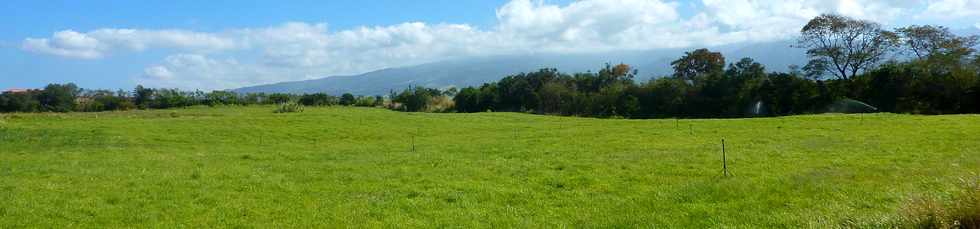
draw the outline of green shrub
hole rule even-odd
[[[301,112],[304,110],[304,106],[298,103],[292,102],[288,102],[290,103],[281,103],[274,111],[274,113],[296,113]]]

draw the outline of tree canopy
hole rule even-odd
[[[810,58],[809,68],[817,72],[823,71],[830,72],[839,79],[847,80],[856,75],[861,71],[872,68],[886,56],[891,51],[898,40],[898,36],[893,32],[882,29],[880,24],[865,20],[861,20],[834,14],[825,14],[812,19],[802,28],[798,42],[799,47],[808,48],[807,53]]]

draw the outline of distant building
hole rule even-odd
[[[29,89],[19,89],[13,88],[15,89],[8,89],[2,92],[5,93],[25,93],[29,91]]]

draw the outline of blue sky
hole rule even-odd
[[[980,28],[980,0],[923,0],[891,1],[850,0],[700,0],[696,1],[634,0],[534,1],[530,0],[458,1],[447,0],[381,1],[35,1],[8,0],[0,2],[0,82],[0,88],[35,88],[50,83],[74,82],[85,88],[131,88],[137,84],[188,89],[224,89],[259,84],[358,73],[384,68],[411,65],[453,58],[530,53],[559,53],[694,47],[791,39],[806,20],[821,13],[837,13],[894,26],[910,24],[937,24],[957,28]]]
[[[41,87],[47,83],[76,82],[86,87],[101,88],[128,88],[136,85],[131,76],[142,74],[145,66],[163,58],[165,52],[128,55],[96,61],[69,59],[26,52],[19,47],[26,37],[46,37],[57,31],[66,30],[87,31],[104,28],[179,29],[199,31],[219,31],[231,28],[260,27],[277,25],[290,21],[313,22],[326,22],[334,29],[347,29],[364,26],[397,24],[408,21],[418,21],[430,23],[467,23],[480,26],[490,26],[495,20],[494,9],[506,2],[501,0],[462,1],[446,0],[412,1],[391,0],[383,1],[329,1],[311,0],[283,2],[279,1],[232,1],[224,0],[208,1],[188,0],[166,1],[136,1],[120,0],[78,1],[64,0],[46,1],[24,0],[4,0],[0,5],[0,45],[0,89]]]
[[[70,1],[63,0],[45,1],[7,0],[0,4],[0,9],[4,14],[0,26],[7,32],[0,35],[5,40],[16,41],[25,37],[40,37],[49,35],[54,31],[69,29],[85,31],[108,27],[160,29],[178,28],[207,31],[213,31],[228,28],[255,27],[277,25],[287,21],[328,22],[338,29],[345,29],[366,25],[387,25],[409,21],[463,23],[487,26],[495,21],[494,9],[507,2],[500,0],[463,1],[444,0],[406,1],[389,0],[383,1],[333,1],[311,0],[276,1],[226,0],[202,1],[197,0],[153,1],[104,0]]]

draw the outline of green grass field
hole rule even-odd
[[[454,114],[406,113],[364,108],[307,108],[304,113],[272,114],[273,107],[264,106],[67,114],[7,114],[0,116],[0,227],[98,227],[357,227],[652,227],[796,227],[879,226],[891,222],[909,196],[942,194],[956,188],[957,180],[980,172],[980,115],[922,116],[888,114],[799,116],[775,118],[712,120],[613,120],[504,113]],[[723,177],[720,139],[726,139],[731,177]]]

